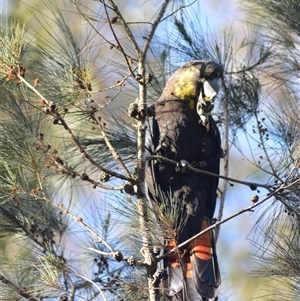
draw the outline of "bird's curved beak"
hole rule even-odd
[[[221,79],[214,79],[210,81],[207,80],[203,82],[203,85],[199,95],[196,110],[203,122],[208,119],[205,117],[209,116],[214,107],[214,101],[215,97],[220,89],[221,85]]]

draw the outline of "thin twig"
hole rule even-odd
[[[133,21],[131,22],[127,22],[128,25],[133,25],[142,24],[151,25],[152,27],[153,23],[144,21]]]
[[[105,88],[95,91],[89,91],[89,94],[97,93],[101,92],[105,92],[106,91],[111,90],[117,87],[122,87],[122,86],[127,79],[131,76],[131,73],[130,73],[125,76],[124,77],[121,81],[109,87]],[[136,66],[131,70],[135,71],[138,67],[139,66]]]
[[[63,173],[67,174],[75,178],[76,177],[80,178],[83,181],[90,182],[88,183],[94,184],[92,185],[107,190],[123,190],[125,186],[125,183],[124,185],[114,186],[109,186],[99,182],[92,179],[87,175],[85,174],[81,174],[68,167],[64,165],[63,165],[56,160],[55,159],[52,155],[48,153],[56,167]]]
[[[248,163],[255,167],[260,169],[262,171],[271,176],[273,176],[273,175],[270,171],[266,169],[262,166],[257,164],[255,161],[257,161],[256,160],[253,153],[251,148],[249,147],[250,149],[252,159],[254,162],[253,162],[247,157],[245,155],[236,145],[234,145],[236,149],[243,157]],[[251,145],[250,141],[249,140],[247,135],[245,135],[245,137],[249,146]],[[280,181],[282,183],[283,181],[276,175],[275,174],[276,179]]]
[[[97,122],[99,128],[102,136],[108,148],[110,153],[113,157],[115,161],[119,164],[125,173],[130,179],[131,177],[131,176],[130,172],[124,163],[120,156],[111,143],[106,134],[100,120],[94,117],[93,120]]]
[[[0,274],[0,281],[8,287],[13,291],[17,293],[20,296],[30,301],[37,301],[39,300],[33,297],[18,286],[17,286],[9,280],[4,276]]]
[[[191,6],[199,0],[195,0],[189,4],[180,6],[180,7],[170,14],[161,20],[161,22],[162,22],[169,18],[175,14],[177,13],[177,12],[189,7],[190,6]]]
[[[134,36],[127,23],[124,19],[122,14],[120,12],[118,8],[115,4],[113,0],[106,0],[109,2],[118,18],[118,20],[121,24],[125,30],[127,35],[129,39],[133,45],[137,55],[141,54],[140,53],[140,49],[134,37]]]
[[[76,273],[73,274],[75,275],[80,278],[81,278],[90,283],[96,287],[100,293],[104,301],[108,301],[105,296],[101,289],[95,282],[88,278],[83,276],[83,275]]]
[[[100,111],[104,108],[106,107],[115,100],[117,96],[121,93],[122,89],[122,87],[120,87],[116,94],[108,101],[104,104],[99,106],[98,110]]]
[[[39,99],[44,99],[42,100],[46,101],[44,102],[48,104],[49,102],[38,90],[27,81],[19,74],[16,75],[21,82],[22,82],[28,87],[36,94],[41,98]]]
[[[132,44],[134,48],[137,55],[141,54],[140,53],[140,49],[128,25],[119,11],[118,8],[112,0],[108,0],[117,16],[118,16],[118,19],[122,25],[126,32],[128,37]],[[112,33],[118,45],[120,50],[122,53],[124,57],[131,74],[134,78],[135,76],[128,58],[117,36],[110,20],[108,12],[106,7],[104,4],[104,7],[107,19]]]
[[[132,178],[124,175],[113,171],[104,167],[100,165],[87,153],[73,133],[64,119],[59,113],[55,113],[61,123],[65,129],[69,134],[71,139],[78,150],[85,159],[86,159],[93,165],[98,169],[112,176],[128,181],[132,182],[135,180]]]
[[[112,46],[116,46],[108,40],[105,36],[100,33],[90,21],[91,20],[99,22],[98,20],[94,19],[93,18],[88,16],[87,14],[83,13],[78,4],[76,0],[71,0],[71,2],[75,7],[77,10],[85,20],[98,35],[102,38],[109,44]],[[106,6],[111,9],[113,8],[108,7],[105,3],[102,3]]]
[[[80,10],[79,6],[74,2],[76,1],[72,1],[76,8],[81,14],[88,23],[99,36],[104,39],[107,43],[113,47],[116,47],[116,45],[108,40],[104,35],[102,35],[92,23],[91,21],[90,23],[90,18]],[[112,8],[108,6],[104,3],[103,3],[104,5],[112,10],[113,10]],[[130,56],[125,53],[126,57],[132,57]],[[132,58],[133,61],[138,61],[134,58]],[[110,23],[110,21],[108,18],[108,22]],[[131,22],[127,22],[128,25]],[[135,70],[133,69],[132,69],[133,71]]]
[[[88,249],[99,254],[106,256],[113,257],[114,255],[114,253],[112,252],[107,252],[103,251],[90,247]]]
[[[70,287],[70,293],[69,300],[67,301],[74,301],[76,289],[76,287],[74,283],[69,274],[70,273],[65,273],[65,276]]]
[[[96,237],[97,237],[98,241],[104,245],[109,249],[111,253],[115,253],[115,250],[91,227],[83,221],[83,218],[79,216],[77,216],[68,210],[63,207],[62,204],[57,204],[51,200],[49,199],[44,195],[43,200],[49,203],[57,208],[62,212],[66,214],[83,226],[86,229]]]
[[[226,72],[225,74],[228,75],[243,73],[248,72],[246,71],[251,71],[262,63],[260,59],[257,62],[252,65],[248,67],[243,68],[239,70],[235,71]]]
[[[262,130],[259,126],[259,122],[258,117],[256,112],[255,115],[256,121],[258,125],[258,128],[259,138],[262,148],[262,149],[266,157],[268,164],[272,171],[272,175],[278,179],[279,178],[275,169],[274,168],[272,160],[270,158],[268,153],[266,149],[265,142],[263,138],[263,135]]]
[[[153,27],[152,25],[151,29],[146,38],[146,41],[143,48],[141,55],[141,59],[146,59],[147,52],[155,32],[157,28],[160,23],[162,18],[165,13],[167,7],[171,0],[165,0],[163,4],[161,5],[160,10],[154,22],[153,23]]]
[[[93,248],[89,247],[88,249],[92,251],[101,255],[112,257],[114,257],[115,259],[116,254],[120,252],[106,252]],[[137,266],[145,266],[143,267],[147,266],[147,263],[143,262],[144,261],[134,260],[134,265]],[[129,258],[124,256],[123,255],[122,261],[129,263],[128,262]]]

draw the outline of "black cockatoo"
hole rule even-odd
[[[174,73],[167,82],[162,94],[155,105],[154,116],[149,118],[146,142],[146,149],[149,156],[161,156],[179,162],[178,167],[159,159],[147,161],[146,177],[149,199],[160,208],[161,216],[165,215],[165,220],[170,220],[165,199],[169,199],[169,211],[173,211],[171,231],[164,233],[165,249],[169,250],[190,238],[204,229],[211,225],[216,203],[217,194],[218,178],[189,171],[186,167],[187,163],[196,168],[219,174],[219,167],[221,152],[220,134],[216,124],[211,115],[215,97],[221,86],[221,80],[223,76],[223,67],[217,63],[212,61],[195,60],[185,64]],[[210,231],[181,248],[166,259],[165,266],[168,271],[168,277],[166,281],[165,290],[168,300],[186,301],[217,300],[220,288],[220,275],[213,233]],[[162,227],[167,223],[162,223]]]

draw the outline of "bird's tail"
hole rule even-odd
[[[216,253],[215,242],[213,232],[209,231],[194,240],[191,244],[190,258],[191,264],[191,274],[195,287],[197,291],[201,296],[209,299],[213,299],[217,297],[219,293],[220,289],[220,273]],[[202,225],[202,231],[206,229],[209,225],[208,220],[204,218]]]
[[[220,273],[216,255],[214,236],[212,231],[209,231],[194,240],[181,250],[179,250],[168,257],[167,261],[169,278],[166,287],[166,293],[171,301],[197,301],[216,300],[220,290]],[[204,219],[202,223],[202,230],[205,230],[209,225],[208,220]],[[168,244],[168,250],[173,249],[176,245],[174,241],[170,241]]]

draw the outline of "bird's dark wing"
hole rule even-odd
[[[146,159],[150,156],[155,156],[156,154],[156,149],[159,142],[159,129],[156,121],[154,117],[149,117],[146,124],[147,128],[145,146],[145,151]],[[157,160],[151,159],[147,159],[146,161],[146,176],[145,174],[146,179],[148,194],[150,198],[150,200],[157,202],[158,201],[157,196],[158,198],[158,185],[155,174],[155,167]]]

